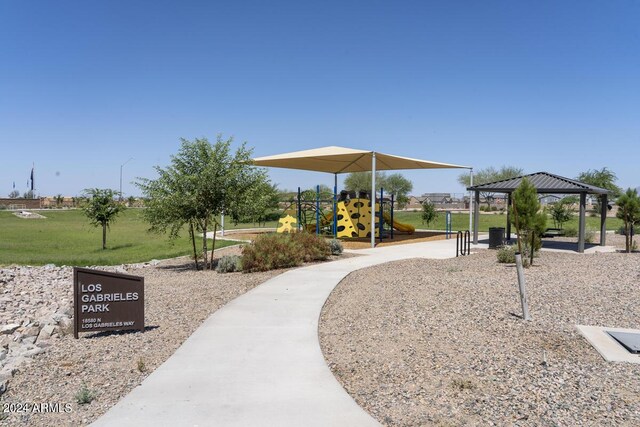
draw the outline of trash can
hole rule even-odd
[[[489,227],[489,249],[496,249],[504,245],[505,237],[505,227]]]

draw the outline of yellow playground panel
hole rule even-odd
[[[371,225],[371,200],[363,198],[356,198],[345,201],[341,201],[336,204],[336,213],[337,225],[336,232],[338,238],[359,238],[370,237]],[[277,233],[289,233],[297,231],[297,221],[295,217],[291,215],[291,211],[286,211],[279,221],[277,229]],[[413,234],[416,228],[409,224],[400,223],[394,220],[392,225],[390,216],[386,211],[382,216],[386,223],[391,225],[397,230]],[[331,223],[333,219],[333,211],[320,216],[321,223],[323,226]],[[315,224],[307,224],[307,227],[310,231],[315,230]],[[377,213],[379,209],[379,204],[375,203],[375,212]],[[379,230],[377,226],[375,232],[375,236],[379,237]]]
[[[296,218],[289,214],[285,212],[285,215],[280,218],[277,229],[277,233],[291,233],[297,231],[297,222]]]

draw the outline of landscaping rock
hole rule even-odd
[[[1,324],[15,323],[24,327],[22,334],[17,327],[11,335],[0,335],[0,352],[5,351],[4,359],[0,361],[0,383],[10,380],[2,397],[3,402],[11,403],[48,401],[73,404],[73,411],[68,413],[46,413],[10,414],[0,425],[23,426],[88,425],[141,383],[144,378],[169,357],[211,313],[231,300],[283,271],[249,274],[236,273],[221,275],[213,271],[194,271],[188,258],[160,261],[156,266],[120,266],[99,268],[108,271],[120,270],[126,273],[145,277],[145,319],[148,329],[143,333],[83,333],[78,340],[73,338],[72,269],[68,267],[15,267],[0,269],[0,298],[7,296],[7,300],[0,300],[0,316]],[[77,405],[75,395],[84,384],[97,395],[91,405]],[[34,346],[27,335],[37,323],[41,328]],[[225,254],[239,254],[239,248],[216,250],[216,258]],[[140,359],[144,362],[145,370],[140,372],[137,364]]]
[[[0,334],[4,334],[8,335],[11,334],[18,329],[21,325],[21,324],[12,323],[2,326],[0,329]]]
[[[323,308],[319,328],[323,353],[336,378],[358,403],[383,424],[389,426],[429,425],[568,426],[640,425],[640,364],[607,363],[575,329],[576,324],[640,329],[639,254],[587,254],[542,252],[525,274],[532,321],[522,321],[514,264],[498,264],[494,251],[479,251],[474,255],[444,260],[409,260],[385,264],[354,272],[338,285]],[[615,236],[608,236],[608,243],[616,243]]]

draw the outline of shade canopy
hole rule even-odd
[[[260,166],[294,169],[332,173],[336,174],[340,173],[363,172],[372,171],[372,159],[374,152],[376,157],[376,170],[432,169],[455,168],[470,168],[465,166],[390,155],[372,151],[362,150],[333,146],[328,146],[315,149],[299,151],[257,158],[253,159],[255,165]]]

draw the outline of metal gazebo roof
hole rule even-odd
[[[591,185],[567,178],[556,175],[546,172],[539,172],[514,178],[479,185],[467,188],[467,190],[476,191],[489,192],[510,193],[516,190],[523,178],[527,178],[536,189],[538,193],[546,193],[551,194],[555,193],[566,194],[578,194],[582,193],[595,194],[610,194],[609,190]]]

